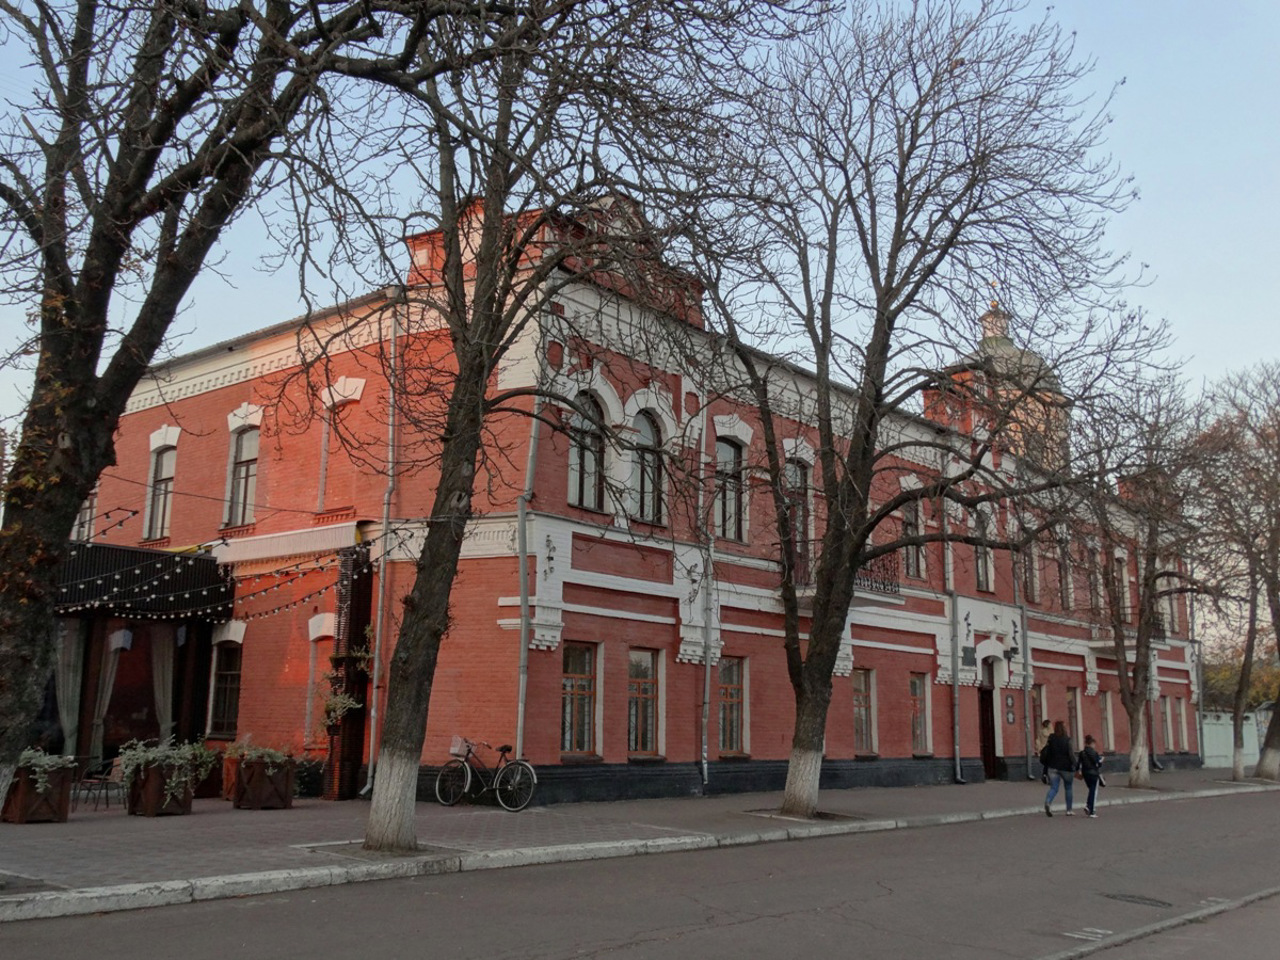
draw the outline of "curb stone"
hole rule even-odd
[[[697,833],[672,837],[527,847],[439,856],[414,856],[387,862],[329,865],[180,880],[161,881],[0,896],[0,923],[139,909],[362,882],[524,866],[609,859],[646,854],[658,854],[755,845],[783,841],[939,826],[1040,814],[1043,806],[925,815],[912,818],[813,823],[734,834]],[[1176,793],[1158,793],[1109,799],[1107,807],[1170,800],[1201,799],[1280,790],[1280,786],[1247,784]],[[1063,959],[1085,953],[1062,954]]]

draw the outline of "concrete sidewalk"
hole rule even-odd
[[[122,910],[381,879],[700,849],[1042,814],[1044,789],[1040,782],[990,782],[963,785],[823,791],[818,821],[777,818],[780,793],[575,804],[530,808],[516,815],[494,807],[417,804],[417,833],[421,848],[417,855],[388,857],[361,850],[368,803],[298,800],[290,811],[239,811],[223,800],[197,800],[192,816],[149,819],[127,816],[119,805],[97,811],[81,806],[66,824],[0,825],[0,922]],[[1228,770],[1197,770],[1154,773],[1152,791],[1127,790],[1119,773],[1100,794],[1099,814],[1122,804],[1193,799],[1280,788],[1259,782],[1231,784]]]

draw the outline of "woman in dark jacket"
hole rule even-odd
[[[1053,817],[1051,806],[1060,786],[1065,786],[1066,816],[1072,816],[1073,794],[1072,790],[1075,765],[1075,758],[1070,738],[1067,734],[1064,721],[1055,721],[1054,729],[1040,757],[1050,773],[1050,785],[1044,804],[1044,809],[1047,816]]]
[[[1095,809],[1097,790],[1102,779],[1101,774],[1102,759],[1096,750],[1094,738],[1090,735],[1086,735],[1084,741],[1085,745],[1078,757],[1078,768],[1088,789],[1088,795],[1086,803],[1086,812],[1089,818],[1096,818]]]

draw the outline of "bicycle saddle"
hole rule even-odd
[[[511,753],[512,749],[512,745],[502,745],[497,748],[498,752],[501,754]]]

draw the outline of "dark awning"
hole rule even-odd
[[[176,552],[96,543],[76,542],[71,544],[68,557],[60,571],[57,611],[60,616],[97,612],[130,619],[197,619],[220,622],[232,617],[234,585],[210,552]]]

